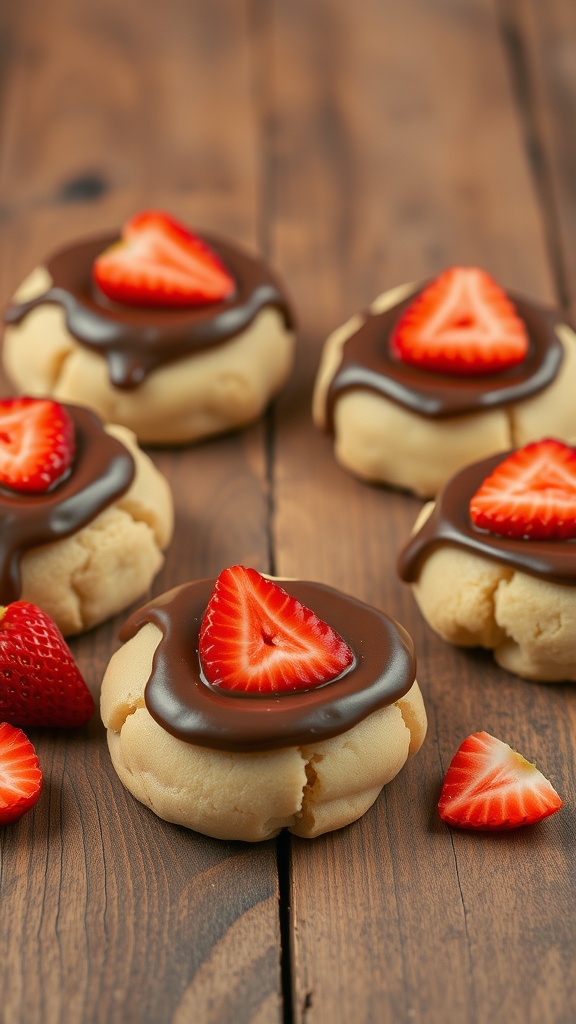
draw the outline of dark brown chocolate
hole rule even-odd
[[[217,749],[248,752],[308,744],[337,735],[349,729],[378,708],[392,704],[408,691],[415,679],[415,661],[412,641],[404,629],[382,612],[324,585],[301,581],[281,581],[281,587],[312,609],[345,639],[356,657],[353,666],[335,680],[310,690],[271,696],[232,693],[212,687],[202,677],[198,654],[198,637],[202,619],[216,581],[209,579],[180,586],[157,598],[132,615],[120,632],[120,639],[127,642],[145,623],[152,623],[160,629],[162,637],[154,656],[152,672],[145,689],[145,703],[152,717],[167,731],[186,742]]]
[[[477,376],[453,376],[422,369],[402,361],[392,352],[390,340],[395,324],[422,289],[418,289],[404,300],[387,311],[376,315],[368,314],[364,323],[344,345],[340,364],[330,384],[327,396],[327,423],[333,431],[335,403],[342,394],[351,389],[368,389],[425,417],[440,418],[487,410],[525,399],[545,389],[556,377],[563,358],[563,347],[554,329],[560,321],[553,311],[535,305],[515,295],[509,296],[525,325],[529,338],[529,352],[522,362],[501,372]]]
[[[203,306],[172,309],[126,306],[108,300],[92,281],[92,265],[97,256],[118,239],[118,235],[106,235],[60,250],[48,260],[47,267],[53,282],[47,292],[23,304],[10,306],[5,315],[6,324],[19,324],[31,310],[47,303],[60,305],[64,311],[68,330],[78,343],[100,354],[107,362],[110,381],[116,388],[129,389],[136,387],[155,369],[230,339],[245,330],[264,307],[274,307],[280,311],[288,328],[292,327],[292,317],[287,300],[274,276],[263,262],[220,240],[203,236],[234,278],[237,289],[227,300]]]
[[[503,537],[475,527],[470,519],[469,508],[470,501],[483,482],[511,452],[504,452],[468,466],[449,481],[438,497],[432,514],[417,533],[410,540],[398,558],[398,573],[405,582],[416,582],[423,560],[436,549],[447,544],[456,546],[528,574],[558,584],[576,587],[576,541],[521,539]]]
[[[134,461],[128,450],[115,438],[106,433],[99,418],[86,408],[70,405],[63,405],[73,420],[75,430],[76,450],[70,473],[52,489],[42,494],[25,494],[0,487],[0,603],[6,604],[21,597],[20,560],[27,551],[69,536],[84,527],[125,492],[133,481],[135,470]]]

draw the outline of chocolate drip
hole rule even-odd
[[[468,466],[453,478],[439,495],[431,515],[402,551],[398,560],[398,573],[405,582],[417,581],[422,562],[433,551],[446,544],[452,545],[499,562],[512,568],[557,584],[576,586],[576,541],[521,539],[503,537],[474,527],[469,515],[469,503],[485,479],[511,452],[504,452]]]
[[[21,597],[20,561],[27,551],[69,536],[85,526],[128,489],[134,477],[135,469],[132,455],[118,440],[105,432],[98,417],[90,411],[79,406],[64,405],[75,425],[76,451],[73,466],[68,476],[51,490],[41,494],[25,494],[0,487],[0,600],[4,605]]]
[[[556,377],[563,358],[563,347],[554,329],[560,321],[553,311],[539,307],[517,296],[510,296],[520,317],[524,322],[529,338],[529,351],[523,362],[498,373],[476,376],[455,376],[423,370],[402,361],[391,352],[390,339],[395,324],[421,289],[419,289],[406,299],[382,314],[369,315],[361,327],[344,345],[340,364],[330,384],[327,397],[327,418],[330,429],[334,431],[334,408],[339,397],[346,391],[357,388],[370,390],[423,416],[439,418],[471,413],[495,408],[530,397],[547,387]]]
[[[211,238],[204,238],[227,268],[236,282],[236,291],[229,299],[205,306],[172,309],[127,306],[112,302],[100,293],[92,279],[92,264],[99,254],[119,238],[115,235],[108,235],[58,251],[46,264],[53,282],[47,292],[23,304],[10,306],[5,315],[6,324],[19,324],[31,310],[47,303],[59,305],[63,308],[69,333],[82,345],[100,354],[107,362],[110,381],[116,388],[129,389],[136,387],[154,370],[234,337],[246,329],[264,307],[276,307],[283,315],[287,328],[292,327],[292,318],[287,300],[270,270],[260,261],[221,241]]]
[[[355,655],[354,665],[334,681],[307,691],[270,696],[230,693],[208,685],[201,675],[198,653],[198,639],[202,618],[215,584],[214,578],[183,585],[154,600],[132,615],[120,632],[120,639],[127,642],[145,623],[152,623],[160,629],[162,637],[154,656],[152,672],[145,689],[145,703],[152,717],[167,731],[186,742],[218,749],[248,752],[307,744],[343,733],[378,708],[392,704],[408,691],[415,679],[415,662],[412,641],[404,629],[383,613],[324,585],[301,581],[282,581],[282,588],[312,609],[343,636]]]

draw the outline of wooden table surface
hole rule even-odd
[[[288,282],[300,325],[297,364],[289,384],[264,420],[246,431],[191,448],[152,453],[174,489],[177,522],[175,539],[153,593],[240,561],[260,570],[324,581],[391,612],[414,636],[430,725],[426,744],[359,823],[314,841],[285,837],[258,845],[216,841],[160,821],[125,792],[112,769],[100,720],[73,734],[33,732],[47,784],[36,810],[0,834],[0,1019],[3,1024],[152,1024],[441,1022],[572,1024],[576,1018],[575,692],[570,686],[529,684],[496,668],[485,653],[451,650],[423,624],[409,591],[395,578],[395,559],[421,504],[410,496],[361,484],[334,464],[330,441],[310,424],[311,389],[322,343],[329,331],[392,284],[424,278],[453,262],[479,263],[512,288],[576,312],[576,6],[572,0],[168,0],[4,0],[0,11],[1,101],[0,195],[2,300],[50,249],[81,236],[115,227],[131,212],[154,205],[264,252]],[[478,835],[448,830],[435,811],[442,775],[462,738],[480,728],[498,735],[543,767],[565,800],[563,811],[540,826],[508,834]],[[71,644],[95,695],[116,640],[121,617]]]

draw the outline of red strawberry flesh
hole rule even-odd
[[[57,626],[43,611],[28,602],[18,601],[0,609],[0,719],[17,726],[77,727],[86,723],[94,712],[94,701]]]
[[[18,819],[30,809],[38,800],[42,786],[42,774],[33,745],[21,730],[5,722],[0,722],[0,825],[8,824]]]
[[[482,268],[457,266],[444,271],[418,294],[396,324],[391,337],[391,348],[398,359],[426,370],[450,375],[473,376],[497,373],[520,363],[528,354],[529,340],[525,327],[503,289]]]
[[[74,428],[72,420],[63,406],[51,400],[23,397],[0,400],[0,485],[23,493],[43,493],[57,485],[68,473],[73,461],[75,450]]]
[[[460,746],[446,774],[438,807],[441,819],[453,826],[484,831],[500,831],[535,823],[561,809],[562,801],[550,783],[537,768],[504,742],[485,732],[478,732],[468,737]]]
[[[483,483],[470,502],[470,517],[476,527],[504,536],[532,539],[567,540],[576,538],[576,449],[555,439],[547,439],[524,446],[503,460]]]
[[[236,566],[225,569],[219,576],[204,616],[200,632],[199,653],[202,670],[207,681],[214,686],[251,693],[278,693],[310,689],[333,680],[353,664],[354,655],[340,635],[311,610],[289,595],[277,584],[265,578],[254,569]]]
[[[99,288],[108,298],[121,304],[156,307],[194,307],[222,301],[235,291],[235,282],[218,257],[205,242],[163,211],[143,211],[132,217],[123,227],[121,240],[104,251],[96,260],[93,267],[93,278]]]

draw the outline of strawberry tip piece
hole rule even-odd
[[[528,353],[529,339],[525,326],[505,292],[487,272],[477,267],[454,266],[446,270],[423,288],[400,317],[392,332],[390,343],[392,352],[400,360],[427,371],[459,376],[476,376],[497,373],[521,363]]]
[[[237,565],[226,569],[218,577],[202,621],[199,639],[199,657],[203,674],[208,683],[219,688],[249,693],[279,693],[308,690],[335,680],[354,663],[354,655],[342,637],[329,625],[279,586],[253,569]]]
[[[484,831],[503,831],[538,822],[562,808],[562,801],[550,783],[536,767],[503,741],[483,731],[472,734],[463,742],[452,760],[444,780],[438,808],[441,819],[449,825],[465,829]]]
[[[0,719],[14,726],[69,728],[81,727],[90,719],[94,711],[94,701],[56,624],[40,609],[26,601],[16,601],[0,609]]]
[[[576,539],[576,448],[554,439],[549,438],[529,444],[514,452],[502,461],[484,481],[470,501],[469,514],[474,527],[499,535],[521,539],[565,540]]]
[[[39,798],[42,786],[42,774],[34,747],[23,731],[6,722],[0,722],[0,825],[8,824],[17,820],[33,807]]]
[[[64,407],[54,400],[26,397],[4,399],[0,401],[0,485],[14,491],[33,494],[45,493],[57,485],[69,472],[75,455],[75,434],[73,421]]]
[[[157,210],[147,210],[134,215],[123,226],[121,238],[98,256],[93,265],[92,274],[95,284],[107,298],[124,305],[167,308],[197,307],[222,301],[234,293],[236,286],[233,278],[219,258],[208,244],[167,213]]]

